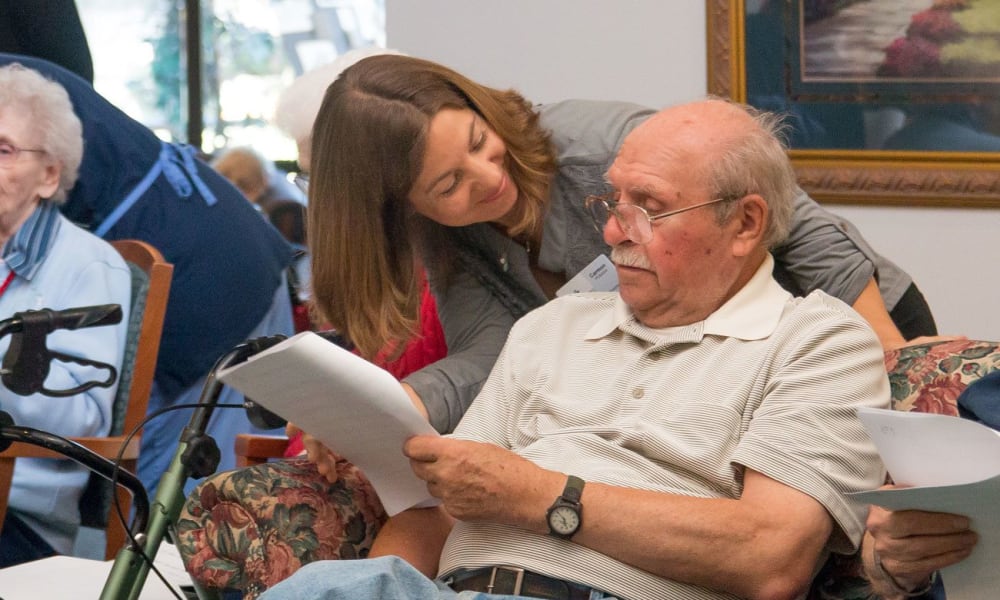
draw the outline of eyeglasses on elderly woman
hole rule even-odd
[[[44,149],[24,148],[20,148],[9,142],[4,141],[0,141],[0,167],[8,167],[17,162],[22,152],[39,153],[45,153]]]
[[[613,215],[624,233],[629,240],[638,244],[647,244],[652,240],[653,236],[652,226],[653,222],[688,211],[726,201],[735,200],[739,197],[723,197],[674,210],[651,215],[643,208],[634,204],[622,203],[613,199],[617,194],[611,194],[586,197],[585,204],[598,232],[603,232],[609,219]]]

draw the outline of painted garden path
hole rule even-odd
[[[904,36],[913,14],[929,8],[934,0],[869,0],[853,4],[832,16],[807,26],[805,31],[806,43],[805,65],[807,77],[871,77],[885,58],[885,48],[896,38]]]

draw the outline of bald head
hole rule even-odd
[[[707,99],[662,109],[638,129],[649,128],[648,135],[670,135],[675,142],[698,150],[703,154],[715,149],[725,148],[757,126],[750,114],[741,106],[720,99]]]
[[[768,204],[770,215],[764,246],[772,247],[783,240],[787,234],[797,187],[794,173],[781,137],[782,125],[779,116],[719,98],[708,98],[666,108],[656,113],[626,137],[619,154],[623,157],[640,158],[653,168],[679,161],[707,188],[711,197],[739,197],[750,193],[760,194]],[[721,219],[731,206],[724,204],[717,209]]]
[[[784,148],[774,133],[777,120],[720,99],[708,99],[664,109],[630,132],[606,176],[615,190],[617,204],[641,207],[653,235],[637,236],[639,224],[617,213],[604,228],[604,239],[612,248],[612,258],[619,276],[619,294],[641,323],[654,327],[674,327],[705,319],[743,288],[767,258],[767,249],[786,232],[796,185]]]

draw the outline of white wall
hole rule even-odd
[[[627,100],[658,107],[705,93],[706,85],[704,43],[705,20],[703,0],[386,0],[387,46],[448,65],[478,81],[497,87],[516,87],[532,101],[541,103],[571,98]]]
[[[705,6],[703,0],[386,0],[388,46],[446,64],[475,79],[497,87],[515,87],[536,103],[574,97],[629,100],[656,107],[696,98],[706,93]],[[932,307],[941,332],[1000,341],[1000,319],[993,317],[1000,294],[1000,270],[994,265],[996,239],[1000,229],[1000,210],[942,209],[917,209],[882,207],[827,206],[855,223],[878,251],[896,262],[913,276]]]
[[[844,216],[858,226],[873,247],[910,273],[922,291],[933,311],[940,333],[967,335],[979,339],[1000,340],[1000,320],[997,309],[1000,292],[1000,271],[996,263],[1000,238],[1000,210],[978,209],[902,208],[865,206],[827,206],[830,210]]]

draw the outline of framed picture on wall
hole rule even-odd
[[[707,0],[709,92],[787,115],[792,159],[803,187],[819,201],[860,204],[1000,207],[1000,3],[991,0]]]

